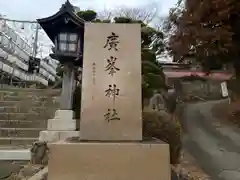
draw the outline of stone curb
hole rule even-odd
[[[0,160],[25,160],[23,161],[27,160],[27,161],[31,159],[31,156],[30,149],[15,149],[11,150],[5,149],[7,150],[2,149],[1,151],[0,149]]]
[[[33,176],[27,180],[45,180],[46,176],[46,175],[48,172],[48,166],[45,167],[45,168],[41,170]]]

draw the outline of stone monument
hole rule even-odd
[[[142,140],[142,119],[141,96],[141,42],[140,25],[107,24],[99,25],[86,24],[84,54],[83,74],[82,79],[82,107],[80,129],[81,134],[80,137],[84,140]],[[100,32],[103,36],[98,36]],[[98,34],[95,28],[98,28]],[[129,40],[131,37],[131,43]]]
[[[142,119],[141,96],[141,24],[121,24],[99,23],[85,23],[84,46],[83,74],[82,79],[82,106],[80,126],[80,137],[63,140],[50,144],[50,148],[48,170],[48,180],[135,180],[170,180],[170,163],[169,146],[163,142],[151,139],[146,139],[142,137]]]
[[[150,110],[160,111],[165,109],[164,104],[164,99],[163,95],[157,92],[154,92],[153,96],[150,98],[149,107]]]

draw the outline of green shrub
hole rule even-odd
[[[163,141],[169,144],[170,148],[170,160],[171,164],[178,164],[180,159],[182,145],[181,140],[181,126],[179,122],[177,121],[173,121],[170,116],[166,113],[161,113],[159,112],[154,111],[150,112],[143,112],[143,133],[144,135],[154,137]]]

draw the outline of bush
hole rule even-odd
[[[166,113],[162,113],[154,111],[150,112],[143,112],[143,133],[144,135],[154,137],[163,141],[169,144],[170,148],[170,161],[172,165],[177,164],[179,163],[182,145],[181,140],[181,127],[179,122],[177,121],[173,121],[170,116]]]

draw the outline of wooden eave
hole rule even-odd
[[[54,27],[55,26],[54,22],[64,20],[65,17],[70,17],[69,20],[75,24],[77,25],[75,26],[82,27],[83,29],[85,21],[85,20],[77,16],[74,11],[74,7],[71,5],[69,1],[66,1],[66,3],[62,5],[61,9],[58,12],[51,16],[45,18],[39,19],[37,19],[37,21],[40,25],[45,31],[48,35],[51,40],[53,41],[54,30]],[[53,26],[53,28],[50,27]],[[53,29],[53,30],[49,30],[52,29]]]
[[[59,11],[53,15],[45,18],[39,19],[37,19],[37,22],[40,24],[45,24],[49,22],[55,21],[57,19],[62,15],[66,13],[70,15],[76,23],[76,24],[80,25],[84,24],[85,20],[79,17],[75,14],[73,4],[72,6],[68,0],[67,0],[65,4],[63,4]]]

